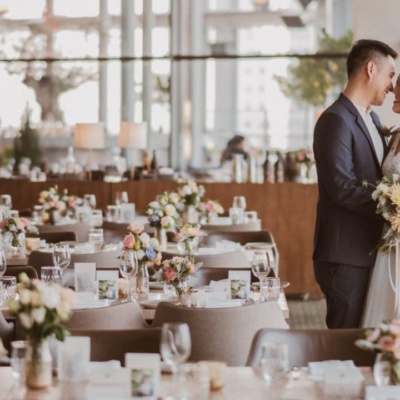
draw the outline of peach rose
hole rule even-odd
[[[186,267],[188,271],[189,269],[189,273],[192,274],[196,272],[194,271],[196,271],[193,263],[190,262],[186,264]]]
[[[157,253],[157,254],[153,262],[154,262],[155,265],[160,265],[161,263],[162,258],[162,254],[161,253]]]
[[[131,234],[130,234],[126,236],[125,237],[123,241],[123,246],[127,249],[133,249],[135,244],[135,239],[133,235]]]
[[[19,221],[16,225],[19,231],[20,230],[24,230],[25,226],[23,222]]]
[[[21,217],[20,219],[23,224],[24,224],[27,229],[31,228],[30,227],[30,222],[25,218]]]
[[[170,268],[166,270],[163,275],[164,279],[164,280],[168,282],[173,281],[176,279],[177,275],[176,271]]]
[[[139,234],[144,231],[144,225],[142,223],[134,222],[130,224],[127,229],[133,233],[138,234]]]

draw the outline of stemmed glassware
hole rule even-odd
[[[247,206],[246,199],[244,196],[234,196],[233,203],[233,207],[239,208],[243,209],[243,213],[244,212]]]
[[[132,286],[132,282],[133,278],[137,275],[139,265],[136,251],[128,251],[123,252],[120,259],[119,268],[121,274],[123,278],[127,279],[130,285]],[[128,290],[128,293],[134,288],[130,287]]]
[[[123,203],[128,203],[128,194],[125,190],[124,192],[117,192],[116,195],[115,204],[118,205],[122,204]]]
[[[54,245],[53,250],[53,262],[56,267],[60,269],[61,279],[61,283],[62,281],[62,276],[64,272],[64,271],[69,265],[71,261],[71,256],[70,249],[68,244],[63,244],[59,243]]]
[[[255,277],[260,280],[260,298],[258,302],[267,301],[264,297],[261,289],[264,279],[267,278],[271,270],[271,265],[270,258],[268,252],[257,251],[253,253],[252,267],[252,271]]]
[[[96,208],[96,196],[93,194],[87,194],[83,196],[85,201],[92,210],[95,210]]]

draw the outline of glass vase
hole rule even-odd
[[[52,358],[48,340],[43,340],[39,342],[29,341],[26,358],[26,383],[29,388],[38,389],[49,387],[52,383]]]
[[[181,305],[187,305],[187,293],[190,287],[190,276],[180,280],[176,280],[171,282],[164,282],[164,291],[168,298],[173,299],[177,299]]]
[[[160,227],[156,229],[156,238],[159,242],[161,247],[161,251],[167,251],[167,245],[168,243],[166,230],[163,228]]]
[[[149,275],[146,262],[142,261],[139,261],[138,274],[137,272],[136,279],[135,278],[136,283],[135,287],[133,289],[134,293],[133,300],[138,301],[147,300],[149,296]]]
[[[394,359],[393,354],[384,352],[382,353],[378,353],[375,360],[373,371],[375,382],[377,386],[400,385],[400,363],[398,360]]]
[[[10,232],[5,232],[3,236],[4,247],[6,252],[6,256],[12,258],[21,258],[25,257],[25,233],[20,233],[14,234]]]
[[[183,223],[199,223],[199,214],[194,205],[191,205],[187,206],[186,210],[182,215]]]
[[[198,248],[198,237],[194,237],[196,238],[186,238],[180,239],[177,246],[180,253],[186,253],[190,255],[194,255],[197,252]]]

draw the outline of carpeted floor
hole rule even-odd
[[[288,322],[291,329],[327,329],[325,321],[326,311],[326,299],[318,300],[306,300],[288,299],[289,313],[289,318]]]

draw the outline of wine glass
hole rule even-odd
[[[162,327],[160,350],[161,355],[164,361],[171,369],[175,377],[180,363],[184,363],[189,357],[191,352],[191,339],[188,325],[184,323],[165,323]]]
[[[12,208],[12,200],[10,195],[6,194],[2,195],[1,196],[0,201],[1,205],[7,209],[7,210],[11,210]]]
[[[243,213],[245,210],[247,205],[246,202],[246,198],[243,196],[234,196],[233,203],[233,207],[239,208],[243,209]]]
[[[83,196],[85,201],[89,206],[92,210],[96,209],[96,196],[93,194],[87,194]]]
[[[289,358],[288,345],[285,343],[281,343],[265,342],[263,344],[261,361],[260,363],[262,375],[264,379],[270,387],[273,382],[282,378],[286,375],[289,370]]]
[[[128,203],[128,194],[125,190],[124,192],[117,192],[116,195],[115,204],[118,205],[122,204],[123,203]]]
[[[123,252],[120,259],[119,268],[121,274],[123,278],[127,279],[130,283],[132,282],[132,278],[137,275],[138,269],[138,260],[136,251],[132,251],[128,250]]]
[[[62,281],[62,276],[64,272],[64,271],[69,265],[71,261],[71,255],[70,251],[69,246],[68,244],[63,244],[59,243],[54,245],[53,250],[53,262],[56,267],[60,269],[61,277],[61,283]]]
[[[271,265],[270,258],[268,252],[257,251],[253,253],[252,266],[252,271],[255,277],[259,279],[261,281],[262,278],[266,278],[269,274],[271,270]]]

